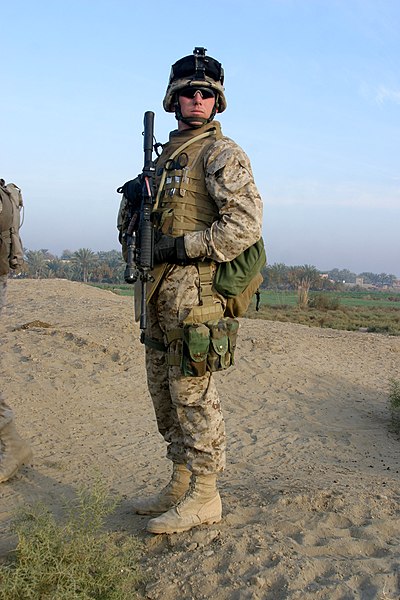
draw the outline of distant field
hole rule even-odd
[[[293,291],[262,290],[261,295],[261,306],[259,311],[255,312],[255,302],[248,310],[246,317],[297,323],[313,326],[355,331],[362,330],[393,335],[400,335],[400,293],[383,291],[310,292],[310,300],[317,295],[323,295],[327,300],[327,304],[336,305],[335,309],[325,309],[309,308],[302,310],[297,307],[297,294]],[[133,296],[133,287],[126,284],[102,284],[95,286],[108,289],[117,294],[127,296]]]
[[[400,306],[400,293],[381,291],[367,291],[347,292],[310,292],[310,298],[316,295],[322,294],[331,299],[338,299],[341,306],[347,306],[392,307]],[[275,306],[279,306],[286,305],[293,306],[297,305],[297,293],[293,291],[262,290],[261,294],[262,298],[262,303]],[[398,304],[394,301],[388,298],[398,298]]]
[[[326,299],[327,306],[331,303],[334,309],[325,309],[309,308],[302,310],[297,307],[297,294],[293,292],[285,292],[270,290],[263,290],[261,294],[261,306],[259,312],[255,311],[254,301],[248,312],[248,317],[305,324],[311,326],[324,327],[354,331],[362,329],[370,332],[383,333],[394,335],[400,335],[400,300],[400,294],[392,292],[314,292],[310,292],[310,300],[321,295]]]

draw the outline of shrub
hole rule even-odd
[[[314,308],[318,310],[338,310],[340,303],[339,297],[334,297],[321,293],[320,294],[316,294],[311,297],[309,301],[309,307]]]
[[[135,538],[115,533],[106,533],[102,531],[106,515],[113,511],[116,503],[110,500],[102,486],[98,486],[91,492],[83,489],[78,491],[77,500],[67,508],[65,522],[58,525],[48,508],[42,504],[23,508],[15,520],[14,529],[18,537],[18,545],[14,554],[6,565],[0,565],[0,600],[6,600],[60,600],[85,599],[130,600],[136,596],[135,590],[140,578],[136,563],[139,550],[139,543]]]

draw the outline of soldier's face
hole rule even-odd
[[[193,124],[202,124],[201,120],[197,122],[193,120],[197,116],[203,119],[209,119],[211,115],[215,102],[215,97],[206,98],[202,97],[201,91],[197,91],[192,98],[181,95],[179,96],[179,100],[182,116],[186,118],[191,118]],[[185,129],[189,127],[181,122],[179,122],[179,129]]]

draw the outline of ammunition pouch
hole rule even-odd
[[[180,366],[182,374],[189,377],[202,377],[208,372],[213,372],[225,370],[234,364],[234,360],[239,324],[238,319],[227,317],[216,320],[208,321],[204,323],[190,323],[184,324],[183,328],[179,328],[169,331],[167,335],[167,345],[160,341],[144,336],[144,342],[146,346],[158,351],[167,353],[167,362],[169,366]],[[183,348],[180,353],[171,352],[170,344],[177,340],[182,340],[182,344],[178,346]]]
[[[182,375],[195,377],[204,376],[207,370],[207,360],[210,344],[210,331],[205,324],[186,325],[183,329],[183,341],[181,367]]]
[[[234,359],[239,323],[237,319],[226,317],[218,320],[209,321],[201,324],[186,324],[182,330],[183,342],[182,351],[181,370],[183,375],[193,377],[205,375],[207,371],[212,372],[224,370],[228,368],[234,364]]]

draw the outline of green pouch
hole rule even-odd
[[[205,375],[207,368],[207,358],[210,342],[210,331],[206,324],[196,324],[186,325],[183,330],[183,344],[181,369],[183,376],[199,377]]]
[[[266,263],[266,255],[263,240],[261,237],[257,242],[248,248],[237,257],[231,261],[218,263],[218,267],[214,277],[213,286],[216,291],[226,298],[234,298],[243,293],[255,278],[262,270]]]
[[[231,365],[229,349],[229,342],[227,330],[226,319],[223,318],[217,321],[208,321],[207,325],[210,331],[210,346],[208,354],[207,364],[208,370],[212,372],[226,369]]]

